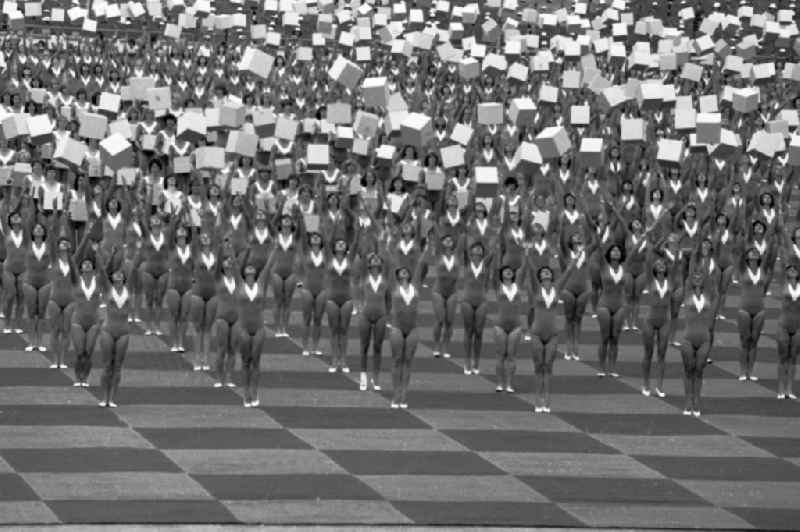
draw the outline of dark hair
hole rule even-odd
[[[509,270],[513,273],[512,281],[516,281],[516,271],[514,268],[507,264],[505,264],[500,267],[498,271],[498,275],[500,280],[502,281],[503,273],[505,270]]]
[[[537,274],[536,272],[536,277],[539,282],[541,282],[542,278],[542,273],[546,270],[550,272],[552,277],[552,275],[554,275],[553,269],[546,265],[544,265],[538,269]]]
[[[620,256],[619,262],[624,264],[626,255],[624,248],[615,243],[608,247],[605,253],[605,258],[606,262],[611,263],[611,253],[615,248],[619,250]]]

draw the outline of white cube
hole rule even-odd
[[[533,123],[536,115],[537,108],[532,99],[527,97],[525,98],[513,98],[509,107],[509,116],[512,123],[518,126],[528,125]]]
[[[580,161],[587,167],[599,168],[603,165],[604,146],[604,142],[602,138],[592,138],[589,137],[581,139],[579,157]]]
[[[248,47],[243,54],[238,67],[240,71],[247,71],[263,79],[268,78],[275,61],[274,57],[256,48]]]
[[[119,134],[113,134],[100,142],[101,159],[105,165],[114,170],[131,165],[133,161],[133,151],[132,146],[129,141]]]
[[[385,77],[373,77],[371,78],[366,78],[361,87],[365,105],[369,107],[386,107],[390,96],[388,85]]]
[[[434,135],[431,118],[427,115],[420,113],[409,113],[403,121],[401,127],[401,136],[403,144],[411,145],[420,148],[428,144],[434,137]]]
[[[498,125],[504,123],[503,111],[503,107],[501,103],[491,102],[478,104],[477,112],[478,118],[478,123],[484,125]]]
[[[535,142],[541,154],[542,158],[546,160],[559,157],[568,151],[572,145],[568,133],[563,127],[555,126],[544,128],[536,137]]]

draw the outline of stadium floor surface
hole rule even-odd
[[[738,336],[733,322],[720,321],[713,365],[705,376],[703,417],[696,419],[682,416],[681,368],[677,351],[669,350],[664,400],[639,394],[641,349],[638,333],[625,333],[620,346],[620,380],[595,378],[596,321],[585,319],[580,362],[558,360],[553,381],[553,414],[532,414],[532,366],[524,344],[520,353],[515,395],[494,393],[494,356],[489,333],[479,376],[463,376],[460,365],[460,324],[456,329],[452,360],[433,359],[430,347],[432,312],[429,304],[421,305],[422,345],[415,360],[407,411],[389,410],[391,358],[385,345],[381,393],[358,391],[358,349],[353,330],[349,374],[328,374],[325,357],[303,357],[295,342],[271,338],[262,357],[261,408],[243,409],[239,389],[213,389],[211,375],[192,372],[188,356],[170,353],[161,339],[136,335],[132,339],[116,410],[97,408],[100,369],[94,368],[89,389],[72,388],[72,370],[49,370],[49,353],[25,353],[20,335],[0,336],[0,524],[191,523],[235,524],[525,526],[579,528],[677,528],[791,530],[800,520],[800,403],[775,399],[775,304],[771,299],[765,335],[760,344],[757,383],[736,381]],[[730,295],[723,313],[732,316],[739,297]]]

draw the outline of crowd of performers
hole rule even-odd
[[[740,301],[736,316],[741,344],[739,381],[753,381],[767,298],[778,298],[778,398],[796,399],[792,388],[800,339],[800,231],[784,229],[792,185],[787,169],[776,163],[765,173],[755,173],[746,159],[729,174],[651,170],[644,159],[633,179],[614,180],[592,168],[579,175],[569,169],[567,157],[552,174],[525,184],[509,176],[492,202],[474,197],[474,187],[464,171],[448,181],[443,191],[432,193],[394,177],[385,191],[371,169],[354,176],[362,186],[354,187],[341,175],[341,186],[307,185],[293,175],[281,189],[266,171],[255,172],[247,159],[235,172],[250,172],[252,183],[246,195],[231,195],[227,187],[192,179],[185,193],[176,188],[175,176],[166,176],[162,198],[154,200],[150,177],[139,174],[133,186],[91,184],[82,173],[63,201],[48,192],[63,171],[48,166],[41,179],[27,188],[6,188],[0,207],[3,211],[2,298],[6,333],[24,333],[30,350],[46,351],[42,333],[48,329],[55,368],[66,368],[67,350],[74,353],[75,386],[87,387],[93,359],[103,361],[102,406],[114,407],[133,324],[140,321],[146,335],[166,335],[172,352],[185,352],[189,328],[196,332],[191,355],[195,371],[211,371],[217,387],[232,387],[236,355],[242,358],[244,407],[257,406],[261,356],[267,336],[289,337],[290,310],[297,300],[302,311],[301,354],[325,357],[330,371],[348,373],[348,330],[356,326],[360,337],[360,390],[381,390],[381,350],[387,335],[392,352],[392,408],[406,408],[412,364],[419,342],[419,305],[424,283],[429,283],[434,315],[433,356],[450,358],[454,327],[464,327],[464,375],[478,375],[485,346],[496,358],[496,392],[513,393],[518,356],[530,357],[535,370],[535,412],[550,412],[551,378],[557,357],[574,360],[595,355],[578,351],[585,316],[599,321],[598,377],[617,378],[618,345],[625,331],[639,331],[642,342],[642,395],[664,397],[665,362],[670,345],[678,346],[684,364],[685,414],[699,416],[704,369],[712,362],[715,330],[731,285],[739,284]],[[71,220],[71,201],[87,201],[89,221]],[[324,353],[320,341],[326,319],[330,341]],[[556,201],[536,183],[555,184]],[[264,313],[268,303],[275,311],[270,320]],[[147,170],[161,170],[157,161]]]

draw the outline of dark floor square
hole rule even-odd
[[[72,380],[59,370],[48,368],[25,368],[14,367],[10,368],[3,368],[0,372],[0,386],[68,386],[72,385]]]
[[[122,448],[75,448],[71,449],[15,449],[2,451],[2,457],[19,473],[87,473],[110,472],[181,472],[180,468],[158,450]]]
[[[361,481],[349,475],[201,475],[192,477],[217,499],[224,500],[313,500],[317,499],[340,500],[380,500],[381,496]]]
[[[355,384],[343,374],[332,374],[325,372],[301,372],[283,371],[263,370],[260,377],[260,386],[266,388],[319,389],[352,390]],[[237,372],[237,378],[234,382],[242,382],[241,372]]]
[[[160,449],[309,449],[310,446],[286,430],[280,429],[222,428],[164,429],[147,429],[141,428],[137,431]]]
[[[696,418],[671,414],[630,414],[626,413],[610,414],[558,413],[559,417],[584,432],[600,434],[643,435],[663,436],[670,435],[713,435],[724,433]]]
[[[181,523],[207,523],[229,524],[238,522],[222,503],[213,500],[191,501],[150,500],[146,501],[136,500],[112,501],[71,501],[49,501],[48,505],[63,523],[128,523],[132,524],[143,523],[160,523],[164,524]]]
[[[217,389],[210,386],[206,387],[124,387],[124,371],[123,369],[122,384],[117,395],[116,402],[121,405],[205,405],[209,404],[226,405],[241,405],[242,401],[241,397],[228,388]],[[99,400],[104,392],[98,387],[90,389]]]
[[[602,502],[617,503],[688,504],[696,505],[707,504],[703,499],[669,479],[592,478],[566,477],[543,477],[521,476],[520,479],[553,501],[558,503],[575,502],[598,503]]]
[[[28,344],[25,338],[20,334],[2,334],[0,337],[0,349],[7,351],[22,351]]]
[[[542,452],[620,454],[617,450],[602,443],[588,435],[576,432],[544,432],[501,430],[447,430],[445,434],[472,450],[478,452]]]
[[[32,501],[39,500],[39,498],[32,488],[17,474],[9,473],[0,473],[0,501]]]
[[[124,363],[124,368],[133,369],[160,370],[191,370],[192,366],[181,354],[169,352],[165,344],[161,351],[137,351],[129,352],[126,357]],[[95,364],[101,364],[100,360],[96,359]]]
[[[800,521],[800,510],[794,509],[776,509],[754,508],[726,508],[724,509],[740,517],[753,525],[755,530],[797,531]]]
[[[531,409],[530,405],[512,394],[502,393],[495,393],[493,385],[487,383],[487,393],[461,392],[415,391],[413,387],[414,376],[412,372],[410,389],[408,393],[408,402],[411,408],[426,409],[437,409],[509,411],[526,411]],[[382,392],[384,396],[391,399],[391,390]]]
[[[436,502],[414,501],[412,502],[392,502],[393,506],[418,525],[476,526],[484,525],[501,526],[582,527],[582,523],[554,504],[542,503],[482,502]]]
[[[269,407],[264,409],[271,417],[287,428],[342,429],[358,428],[369,429],[405,429],[428,428],[430,427],[406,411],[390,410],[383,408],[295,407]]]
[[[638,461],[670,478],[677,479],[710,480],[741,481],[800,481],[800,468],[778,458],[726,457],[707,457],[635,456]]]
[[[752,444],[769,452],[777,456],[785,458],[796,458],[800,457],[800,433],[797,438],[771,437],[742,437]]]
[[[491,475],[504,474],[502,471],[476,454],[467,452],[413,451],[325,451],[327,455],[351,474],[359,475]]]
[[[800,416],[800,401],[780,401],[773,397],[703,397],[702,402],[702,412],[706,415],[720,415],[724,414],[739,415],[752,415],[770,417],[795,417]],[[679,408],[683,408],[683,397],[677,396],[669,396],[666,400]]]
[[[60,426],[64,425],[83,426],[123,426],[123,424],[112,411],[94,406],[80,405],[7,405],[0,408],[0,425],[44,426],[49,425]]]

